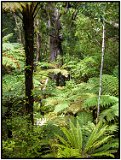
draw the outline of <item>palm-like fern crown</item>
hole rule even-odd
[[[100,157],[107,156],[114,157],[113,153],[117,151],[116,150],[118,147],[118,143],[117,139],[114,139],[112,135],[112,134],[117,128],[115,125],[110,127],[104,124],[100,121],[97,125],[95,125],[92,123],[88,123],[86,127],[80,127],[79,123],[77,121],[77,124],[75,126],[71,121],[68,129],[64,127],[62,128],[61,128],[63,132],[63,137],[59,135],[55,134],[59,141],[59,143],[57,144],[52,144],[53,147],[59,147],[57,155],[57,158],[79,158],[83,158]],[[73,154],[72,152],[73,150]]]

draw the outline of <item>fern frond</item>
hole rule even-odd
[[[117,91],[119,90],[118,83],[118,78],[111,75],[105,74],[103,75],[102,76],[102,95],[105,95],[118,96],[119,92]],[[88,84],[90,84],[94,85],[92,90],[94,91],[92,92],[98,94],[99,82],[99,78],[96,78],[94,77],[89,79]]]
[[[88,112],[80,112],[79,114],[78,112],[76,117],[80,125],[81,126],[86,125],[89,121],[92,122],[93,120],[93,118],[92,113]]]
[[[75,126],[70,120],[69,128],[64,127],[60,129],[62,130],[64,135],[63,137],[59,136],[59,137],[61,144],[57,145],[59,144],[55,145],[58,147],[58,153],[64,158],[61,154],[65,154],[62,152],[67,148],[73,149],[77,149],[78,150],[80,154],[78,158],[94,157],[100,157],[107,156],[114,157],[113,153],[114,153],[117,151],[118,145],[117,139],[113,138],[112,132],[109,132],[110,129],[115,131],[115,127],[110,128],[109,126],[107,125],[106,125],[101,121],[96,125],[94,125],[92,126],[91,123],[87,124],[87,125],[90,129],[91,125],[93,129],[88,131],[84,126],[82,129],[77,121],[77,123]],[[86,134],[87,138],[84,138],[85,134],[85,129],[87,133],[88,132],[88,134]],[[67,158],[71,158],[70,156]],[[60,147],[58,146],[61,145]],[[114,145],[113,147],[111,146]],[[56,136],[57,138],[57,135]]]
[[[109,140],[106,144],[105,142],[105,145],[102,146],[96,149],[95,148],[95,153],[102,152],[103,151],[107,151],[114,148],[118,148],[119,146],[118,139],[112,139],[111,142]]]
[[[114,158],[114,155],[110,153],[113,153],[114,152],[115,154],[116,150],[111,150],[109,151],[105,151],[97,153],[91,154],[92,157],[100,157],[105,156]]]
[[[107,130],[111,133],[116,132],[118,130],[118,126],[115,124],[108,126]]]
[[[3,56],[3,65],[7,66],[11,66],[11,67],[20,69],[20,65],[18,61],[17,62],[17,58],[16,60],[13,56],[8,55],[4,53]]]
[[[23,67],[24,67],[24,56],[25,58],[24,51],[22,45],[21,45],[17,43],[3,43],[2,48],[3,46],[3,54],[2,52],[3,58],[2,56],[3,60],[3,63],[1,64],[5,67],[12,67],[14,69],[19,69]]]
[[[86,152],[91,148],[92,148],[93,145],[96,140],[100,138],[100,136],[102,136],[105,131],[107,127],[106,125],[103,129],[102,127],[100,133],[99,130],[100,126],[101,128],[102,122],[99,122],[95,127],[90,136],[88,139],[88,140],[85,146],[85,152]]]
[[[100,114],[100,119],[104,119],[104,118],[108,121],[114,120],[115,118],[119,116],[119,110],[118,103],[116,103],[116,104],[107,109],[103,110]]]
[[[81,153],[82,153],[83,143],[82,131],[80,127],[78,120],[77,122],[77,128],[79,129],[76,129],[76,140],[77,144],[76,145],[80,152]]]
[[[112,105],[117,103],[118,102],[118,98],[114,96],[106,95],[102,95],[100,101],[100,105],[103,107]],[[99,97],[94,95],[93,97],[90,97],[84,101],[84,108],[89,107],[97,106],[98,98]]]
[[[7,11],[9,10],[13,12],[16,12],[16,10],[22,11],[24,6],[25,9],[27,3],[29,6],[30,4],[30,2],[23,3],[21,2],[13,2],[15,3],[11,2],[4,2],[2,6],[3,9]]]
[[[57,159],[58,158],[77,158],[81,157],[80,153],[78,149],[75,149],[66,147],[62,150],[63,149],[58,149]]]
[[[62,144],[63,145],[59,144],[59,148],[60,147],[65,147],[63,146],[69,147],[69,143],[62,137],[56,134],[55,135],[59,140]],[[53,144],[54,147],[56,145],[57,147],[58,144]]]
[[[72,132],[71,130],[66,129],[68,128],[63,127],[62,130],[67,139],[69,144],[71,145],[69,146],[74,146],[73,135],[71,134]],[[71,133],[70,132],[71,131]]]
[[[59,104],[55,106],[55,108],[54,112],[57,113],[62,111],[68,107],[69,107],[69,103],[66,101],[62,103],[59,103]]]
[[[108,143],[106,142],[113,136],[111,135],[112,136],[107,136],[104,138],[100,140],[95,142],[94,144],[93,142],[93,149],[97,148],[104,144],[104,143]],[[100,137],[103,135],[101,132]],[[105,132],[104,130],[103,134]]]

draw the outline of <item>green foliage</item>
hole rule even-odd
[[[68,103],[66,102],[56,105],[54,112],[58,113],[58,112],[63,110],[67,108],[68,107]]]
[[[68,71],[64,69],[51,69],[50,68],[49,73],[53,73],[56,74],[60,73],[66,77],[68,77]]]
[[[5,75],[2,80],[3,80],[3,89],[4,87],[3,94],[3,105],[5,102],[9,102],[9,101],[11,102],[15,100],[17,101],[19,97],[20,98],[21,97],[22,98],[24,94],[24,76],[22,75],[11,75],[13,76],[9,75]]]
[[[91,131],[87,130],[90,128],[90,122],[85,128],[85,126],[81,128],[78,122],[77,123],[74,127],[74,124],[71,122],[70,121],[69,128],[64,127],[60,129],[62,130],[64,135],[63,137],[57,134],[55,134],[59,141],[57,144],[53,144],[53,147],[58,147],[57,154],[57,158],[93,158],[106,156],[109,157],[114,157],[113,153],[115,153],[118,147],[118,143],[117,139],[114,139],[112,133],[114,130],[115,132],[115,127],[110,128],[112,127],[106,125],[101,122],[100,122],[96,125],[93,124],[93,129],[91,126]],[[72,150],[75,152],[71,152]],[[108,131],[110,130],[111,132]],[[70,155],[69,153],[70,152]]]
[[[5,43],[9,42],[9,40],[13,35],[13,33],[11,33],[7,35],[2,38],[4,44]]]
[[[114,75],[103,75],[102,78],[102,95],[105,95],[118,96],[118,78],[113,76]],[[99,78],[93,77],[94,78],[90,78],[88,82],[89,84],[93,84],[93,92],[97,94],[98,94],[99,82]]]
[[[26,118],[24,117],[15,116],[12,120],[12,133],[13,137],[11,139],[3,140],[2,144],[3,156],[5,158],[34,158],[39,156],[43,153],[41,151],[40,153],[41,145],[41,139],[42,133],[41,135],[42,129],[35,126],[34,125],[33,130],[32,132],[32,127],[29,123],[29,129],[28,127],[28,123]],[[10,123],[9,120],[8,123]]]
[[[83,112],[85,111],[78,113],[77,114],[76,118],[81,126],[86,125],[89,121],[92,122],[93,121],[93,117],[91,112]]]
[[[76,149],[65,147],[64,149],[60,148],[58,149],[58,153],[57,158],[76,158],[80,157],[80,154],[78,149]]]
[[[3,31],[2,29],[2,35],[3,37],[2,38],[5,36],[7,39],[6,35],[10,35],[11,32],[13,35],[13,36],[8,37],[11,39],[9,39],[11,43],[15,43],[17,40],[17,35],[14,29],[15,29],[16,25],[15,27],[15,20],[13,14],[9,12],[3,12],[2,15],[2,20],[3,24],[2,27]]]
[[[98,66],[98,62],[95,57],[85,57],[85,58],[79,61],[68,61],[68,64],[65,64],[64,68],[65,67],[70,69],[70,72],[72,78],[73,78],[78,82],[83,81],[87,82],[88,79],[94,76],[97,76],[99,73]]]
[[[118,78],[119,76],[119,70],[118,66],[114,66],[116,67],[113,69],[113,75]]]
[[[8,43],[3,43],[2,47],[4,48],[2,48],[3,54],[2,52],[3,58],[3,62],[2,64],[4,69],[7,68],[12,68],[13,70],[17,69],[20,70],[18,71],[23,70],[24,66],[24,62],[25,58],[24,55],[24,51],[22,45],[17,43],[12,43],[6,42]],[[5,72],[7,71],[3,70],[3,74],[7,73]],[[9,35],[7,35],[7,37],[8,39]],[[4,40],[4,37],[3,38]]]
[[[98,158],[118,158],[115,155],[119,146],[117,137],[118,133],[119,103],[118,96],[119,92],[118,81],[119,76],[118,75],[119,66],[118,62],[119,42],[118,30],[109,22],[118,23],[119,15],[119,4],[116,2],[99,3],[81,2],[77,3],[73,2],[60,2],[51,4],[60,15],[57,24],[51,28],[52,32],[50,36],[49,22],[49,18],[52,18],[48,1],[37,6],[41,8],[37,13],[37,17],[35,19],[34,32],[35,30],[34,43],[34,57],[36,57],[37,46],[38,42],[36,33],[39,33],[41,43],[40,50],[40,62],[34,62],[34,71],[33,76],[34,88],[32,92],[34,99],[34,106],[33,110],[34,124],[32,127],[28,122],[28,117],[26,117],[25,98],[25,81],[23,73],[26,67],[25,64],[25,55],[23,47],[21,44],[17,43],[17,34],[22,41],[23,30],[21,30],[22,24],[20,20],[16,23],[14,14],[6,10],[11,6],[11,10],[14,11],[19,8],[21,12],[28,3],[28,8],[32,7],[30,2],[25,3],[13,3],[3,3],[3,8],[4,10],[2,14],[3,23],[2,52],[2,71],[3,75],[2,82],[2,144],[2,158],[23,158],[36,158]],[[106,21],[106,37],[105,41],[106,45],[104,59],[104,63],[102,81],[102,91],[100,103],[100,108],[99,123],[95,124],[95,117],[96,113],[99,88],[99,73],[101,56],[102,40],[102,26],[101,17],[104,17]],[[50,50],[51,46],[50,39],[51,36],[55,38],[53,32],[58,32],[56,29],[56,25],[60,25],[59,36],[61,42],[63,52],[57,57],[57,61],[53,62],[50,62]],[[56,75],[60,73],[66,77],[70,76],[70,80],[66,82],[65,86],[56,86]],[[12,138],[8,138],[8,129],[12,129]],[[59,64],[63,57],[63,64],[60,68]],[[35,24],[37,19],[40,24]],[[33,3],[34,7],[37,3]],[[55,18],[53,16],[53,24]],[[45,83],[48,78],[47,85]]]
[[[43,69],[49,69],[57,67],[56,66],[56,65],[51,63],[45,62],[43,62],[39,63],[41,62],[38,63],[39,67],[41,67]]]
[[[109,108],[102,111],[100,115],[100,119],[106,119],[108,121],[117,120],[118,122],[119,112],[119,106],[117,102],[116,104],[115,104]]]
[[[117,119],[119,116],[119,109],[118,105],[119,107],[118,102],[119,104],[118,99],[118,98],[113,96],[107,95],[102,95],[100,99],[100,108],[101,112],[100,115],[100,119],[104,120],[105,118],[108,122],[112,120],[117,120]],[[98,101],[98,96],[92,96],[94,97],[90,97],[84,101],[83,107],[87,109],[87,108],[91,108],[89,109],[93,108],[93,109],[97,107]]]
[[[118,102],[118,98],[113,96],[107,95],[102,95],[100,101],[100,105],[105,108],[105,107],[110,106],[114,104],[117,104]],[[85,100],[84,105],[84,107],[90,107],[97,106],[98,100],[98,96],[93,96],[95,97],[91,97]]]

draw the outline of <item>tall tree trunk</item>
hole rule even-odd
[[[102,28],[103,26],[102,40],[102,54],[101,61],[100,74],[99,86],[99,90],[98,101],[97,113],[97,117],[96,122],[97,124],[99,120],[100,108],[100,100],[102,89],[102,73],[104,60],[104,56],[105,42],[105,23],[103,20]]]
[[[60,20],[60,15],[58,9],[54,6],[53,5],[51,2],[49,5],[49,10],[51,11],[49,17],[49,23],[48,21],[50,32],[50,57],[51,61],[55,61],[58,55],[60,55],[60,63],[62,66],[63,62],[63,58],[62,43],[62,36],[60,36],[61,25]]]
[[[29,8],[28,4],[24,10],[23,8],[23,25],[25,40],[25,50],[26,58],[25,75],[25,88],[26,104],[26,111],[29,116],[29,120],[34,124],[33,115],[33,105],[34,99],[32,94],[33,86],[33,69],[34,53],[34,48],[33,43],[34,45],[34,19],[32,13],[29,9]]]

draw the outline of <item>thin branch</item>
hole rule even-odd
[[[37,2],[33,10],[32,9],[32,14],[33,16],[39,4],[39,2]]]
[[[41,5],[37,8],[36,9],[33,15],[33,18],[35,18],[37,14],[41,7]],[[38,2],[38,4],[39,4],[39,3]],[[37,4],[37,6],[38,6],[38,5]]]

